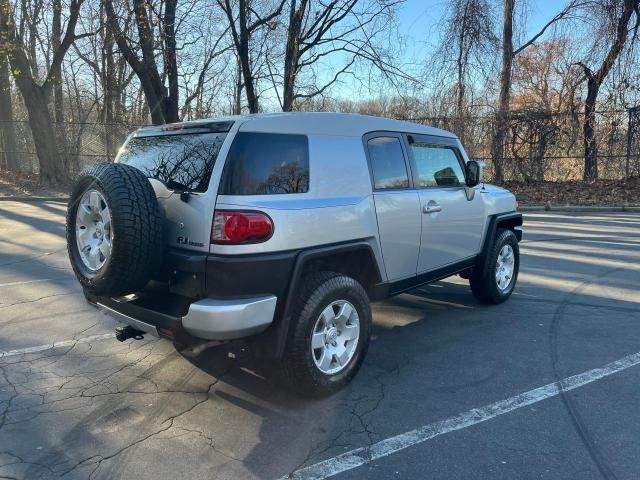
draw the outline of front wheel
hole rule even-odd
[[[500,229],[497,233],[494,243],[490,249],[483,265],[475,266],[469,278],[471,291],[480,302],[488,304],[499,304],[508,299],[514,290],[519,270],[519,250],[518,241],[513,231]]]
[[[306,277],[303,282],[297,307],[293,315],[283,361],[283,375],[287,384],[296,391],[309,395],[325,395],[333,392],[345,385],[354,377],[363,362],[368,345],[371,327],[371,311],[368,296],[360,284],[350,277],[330,272],[319,272]]]

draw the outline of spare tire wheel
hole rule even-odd
[[[163,221],[155,193],[149,181],[141,171],[125,164],[101,163],[85,168],[75,181],[68,205],[66,227],[67,248],[71,264],[77,279],[88,292],[95,295],[121,296],[141,290],[157,271],[161,262],[163,245],[162,229]]]

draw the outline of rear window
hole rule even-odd
[[[219,193],[229,195],[291,194],[307,192],[309,187],[309,157],[308,140],[305,135],[295,135],[263,133],[241,132],[236,135],[227,158]]]
[[[153,178],[164,183],[168,188],[198,192],[206,192],[214,164],[227,133],[201,133],[197,134],[187,134],[167,135],[148,137],[131,137],[119,155],[117,161],[138,168],[149,178]]]

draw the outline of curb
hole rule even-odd
[[[5,201],[24,202],[28,203],[35,202],[55,202],[66,203],[69,201],[69,197],[57,197],[35,196],[0,196],[0,201]]]
[[[638,205],[604,206],[591,206],[569,205],[547,206],[541,205],[535,206],[521,206],[517,209],[522,212],[636,212],[640,213],[640,206]]]

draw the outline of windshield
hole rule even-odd
[[[207,189],[212,169],[227,133],[199,133],[193,134],[167,135],[148,137],[132,137],[124,146],[117,159],[118,163],[124,163],[140,169],[149,178],[153,178],[162,182],[170,189],[185,190],[197,192],[203,192]]]

